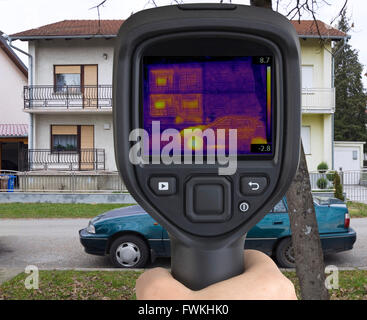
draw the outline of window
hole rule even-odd
[[[80,93],[81,81],[81,66],[55,66],[55,92],[66,92],[72,93],[70,92]]]
[[[67,151],[77,151],[78,147],[78,126],[60,126],[56,125],[51,127],[51,141],[52,151],[58,152]]]
[[[53,135],[53,150],[58,151],[76,151],[77,149],[77,135]]]
[[[76,74],[68,74],[64,73],[66,74],[56,74],[56,87],[71,86],[80,86],[80,75]]]
[[[283,201],[284,200],[282,200],[278,202],[274,207],[272,211],[274,213],[287,213],[287,210]]]
[[[352,154],[353,160],[358,160],[358,151],[357,150],[353,150],[353,156]]]
[[[308,155],[312,154],[311,153],[311,130],[310,126],[302,126],[301,133],[302,142],[305,154]]]
[[[313,88],[313,66],[302,66],[302,88]]]
[[[51,148],[53,152],[59,152],[78,151],[81,149],[85,149],[92,150],[94,147],[94,125],[51,125]]]
[[[96,96],[96,91],[95,89],[98,84],[98,65],[54,65],[54,82],[55,92],[64,93],[72,93],[79,94],[83,93],[88,95],[88,97],[92,96]]]

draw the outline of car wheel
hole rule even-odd
[[[283,239],[282,239],[277,246],[276,251],[276,259],[280,267],[289,268],[294,268],[295,266],[294,251],[290,237],[287,238]]]
[[[117,238],[112,244],[110,250],[110,258],[112,262],[116,267],[123,268],[140,268],[144,267],[147,263],[149,258],[149,249],[147,245],[144,240],[137,236],[131,235],[127,235]]]

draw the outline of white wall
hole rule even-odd
[[[65,114],[35,114],[35,133],[37,146],[36,149],[50,149],[51,137],[51,125],[94,125],[94,147],[105,149],[106,160],[105,158],[106,171],[117,171],[116,167],[114,153],[113,126],[112,115],[88,114],[80,114],[76,115],[65,112]],[[104,124],[109,124],[111,129],[107,130],[104,129]]]
[[[29,43],[29,51],[34,57],[34,66],[33,85],[54,85],[54,65],[67,65],[98,64],[98,85],[112,85],[113,65],[114,40],[98,39],[92,39],[88,40],[80,39],[65,40],[61,39],[55,40],[42,40],[34,41]],[[114,154],[112,122],[112,115],[90,114],[70,114],[66,109],[64,114],[34,114],[35,140],[34,149],[50,149],[50,127],[52,124],[91,125],[95,125],[95,148],[101,148],[105,149],[106,157],[106,170],[115,171],[116,169]],[[104,130],[104,124],[110,124],[111,130]],[[104,58],[103,54],[107,54],[107,60]]]
[[[363,169],[363,148],[364,142],[348,142],[334,141],[334,155],[335,169],[339,171],[342,167],[342,171],[355,170],[359,170]],[[356,153],[356,159],[353,159],[353,152]]]
[[[332,73],[332,57],[330,52],[331,48],[330,42],[325,43],[325,48],[321,47],[318,39],[305,39],[307,40],[300,39],[301,49],[301,64],[304,66],[313,66],[313,88],[331,88],[332,82],[331,71]]]
[[[55,40],[38,40],[29,44],[31,54],[33,54],[35,58],[34,65],[34,85],[54,85],[54,65],[81,64],[98,64],[98,84],[103,85],[112,85],[113,62],[114,40],[96,39],[87,40],[81,39],[76,39],[68,40],[59,39]],[[103,56],[106,52],[107,56],[107,60],[105,60]]]
[[[23,88],[27,83],[27,79],[24,75],[13,62],[5,53],[4,51],[0,49],[0,123],[5,124],[27,124],[29,119],[29,115],[23,112],[24,103],[23,98]]]

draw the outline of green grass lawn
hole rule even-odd
[[[91,272],[87,271],[40,271],[39,286],[39,290],[27,290],[24,285],[24,281],[27,275],[23,273],[8,281],[0,285],[0,299],[13,300],[19,299],[24,300],[82,300],[86,299],[93,300],[125,300],[136,299],[134,287],[135,287],[135,282],[141,273],[136,271],[95,271]],[[339,276],[339,290],[330,290],[330,295],[332,300],[367,300],[367,270],[357,270],[353,271],[340,271]],[[295,272],[285,272],[284,274],[295,284],[297,293],[299,297],[299,285]]]
[[[11,219],[20,218],[91,218],[109,210],[121,207],[127,206],[130,204],[61,204],[39,203],[4,203],[0,205],[0,218],[7,218]]]
[[[367,270],[354,270],[350,271],[339,271],[339,289],[329,290],[330,298],[332,300],[367,300]],[[298,279],[295,272],[284,272],[285,275],[294,283],[296,290],[297,295],[300,300],[300,289]]]
[[[360,203],[356,202],[352,202],[351,201],[347,202],[348,210],[352,218],[358,218],[367,217],[367,204]]]
[[[24,281],[27,275],[23,273],[4,283],[0,287],[0,299],[11,300],[127,300],[136,299],[135,294],[135,281],[142,272],[128,271],[112,271],[108,272],[96,271],[91,272],[85,271],[39,271],[39,290],[29,290],[25,288]]]

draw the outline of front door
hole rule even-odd
[[[83,125],[81,126],[80,127],[80,170],[94,170],[95,168],[95,162],[94,137],[94,126],[92,125]]]
[[[83,104],[84,108],[97,108],[98,106],[98,66],[96,65],[86,65],[84,66],[83,67],[83,87],[84,85],[83,94]]]

